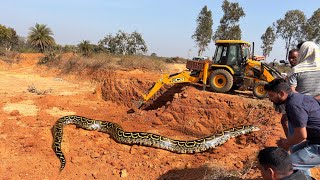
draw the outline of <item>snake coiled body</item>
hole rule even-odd
[[[143,132],[127,132],[122,129],[121,126],[115,123],[104,121],[91,119],[84,117],[73,115],[69,116],[65,116],[61,118],[57,121],[53,127],[53,140],[54,138],[53,147],[54,151],[60,160],[61,164],[60,171],[65,167],[66,161],[63,153],[61,149],[61,145],[63,133],[63,126],[70,124],[76,125],[79,129],[80,128],[92,131],[93,130],[109,134],[115,141],[122,144],[133,145],[137,145],[153,147],[162,149],[170,151],[176,153],[188,153],[188,154],[206,151],[210,149],[221,145],[228,140],[237,136],[259,130],[259,128],[253,125],[234,128],[224,131],[220,133],[209,136],[199,139],[187,141],[177,140],[155,134],[151,133]]]

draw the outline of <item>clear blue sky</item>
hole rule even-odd
[[[96,43],[108,34],[115,34],[120,30],[130,33],[136,30],[143,35],[149,49],[148,54],[155,53],[159,56],[173,57],[177,56],[189,58],[196,55],[197,51],[196,45],[191,37],[196,28],[196,19],[202,8],[206,5],[212,11],[214,24],[213,28],[215,32],[223,13],[221,8],[222,0],[110,0],[30,0],[8,0],[2,2],[0,8],[0,24],[14,28],[20,36],[27,36],[30,28],[36,23],[45,24],[52,29],[56,42],[61,45],[70,44],[76,45],[83,40],[88,40],[92,43]],[[320,0],[263,0],[231,0],[231,2],[238,2],[244,9],[246,16],[241,19],[240,23],[242,31],[242,39],[251,42],[255,42],[256,54],[262,54],[261,47],[261,35],[265,32],[266,28],[278,19],[283,18],[285,13],[289,10],[297,9],[303,11],[309,19],[315,10],[320,7]],[[285,55],[284,43],[281,39],[277,39],[273,49],[268,60],[277,59],[284,59]],[[211,43],[209,49],[203,54],[211,57],[214,53],[214,44]]]

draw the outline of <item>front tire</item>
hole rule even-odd
[[[267,82],[261,81],[259,82],[254,84],[253,88],[253,92],[254,96],[260,99],[266,98],[267,96],[267,92],[264,88],[265,84],[269,84]]]
[[[228,92],[231,89],[233,85],[233,77],[227,70],[221,69],[216,69],[218,70],[214,70],[209,77],[209,79],[210,89],[215,92],[222,93]]]

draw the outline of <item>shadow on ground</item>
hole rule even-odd
[[[200,91],[204,91],[202,85],[189,83],[180,83],[182,84],[177,84],[173,85],[165,90],[164,91],[163,93],[152,100],[148,100],[151,102],[147,102],[142,109],[146,110],[146,111],[150,110],[154,110],[166,105],[168,102],[172,102],[176,93],[178,93],[178,94],[183,92],[184,87],[193,87],[199,90]],[[230,91],[223,94],[237,95],[241,97],[248,98],[255,98],[252,93],[252,91],[246,90],[248,91],[233,90],[230,90]],[[205,90],[205,91],[212,92],[209,86],[207,86]]]
[[[188,84],[184,83],[186,84],[178,84],[174,85],[169,88],[166,89],[160,96],[156,97],[153,101],[149,102],[146,103],[148,103],[145,108],[142,108],[147,111],[150,110],[154,110],[166,105],[168,102],[172,102],[176,93],[180,93],[183,91],[183,87],[190,86],[192,85]]]
[[[173,169],[164,174],[160,176],[157,180],[262,180],[262,178],[250,179],[246,178],[242,178],[238,171],[228,171],[224,169],[218,167],[214,167],[202,166],[201,167],[195,168],[177,169]]]

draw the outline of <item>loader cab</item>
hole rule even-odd
[[[250,56],[250,44],[240,40],[217,40],[216,43],[216,47],[215,54],[213,60],[213,64],[222,65],[226,65],[232,68],[235,76],[243,76],[244,74],[244,65],[246,61]]]

